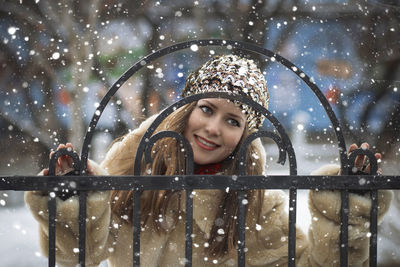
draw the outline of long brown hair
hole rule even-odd
[[[238,204],[237,192],[230,189],[229,193],[224,191],[216,216],[224,222],[223,226],[218,226],[214,223],[210,233],[208,252],[214,256],[220,256],[236,247],[238,232],[237,226]],[[134,132],[128,134],[114,143],[102,164],[107,169],[111,175],[132,175],[136,151],[140,140],[155,117],[151,117],[146,121]],[[161,175],[180,175],[185,174],[186,167],[185,160],[185,155],[180,144],[175,139],[165,138],[155,143],[152,150],[152,163],[142,167],[142,174]],[[159,219],[160,215],[165,218],[172,199],[178,198],[179,204],[184,191],[168,190],[144,191],[141,197],[141,226],[152,224],[153,228],[159,233],[166,231]],[[133,191],[113,190],[111,196],[112,210],[118,217],[126,219],[126,223],[132,223],[133,197]],[[195,107],[196,103],[191,103],[177,110],[169,116],[161,123],[156,132],[163,130],[170,130],[183,134],[188,118]],[[265,156],[258,139],[249,146],[246,155],[246,169],[247,175],[259,175],[263,173]],[[221,174],[228,175],[237,175],[237,165],[239,167],[238,148],[223,162],[223,168]],[[259,221],[263,198],[263,190],[247,190],[246,195],[247,199],[252,201],[252,205],[247,205],[246,209],[250,206],[255,207],[257,216],[256,220]],[[249,134],[248,127],[245,127],[244,133],[238,145],[239,148]],[[180,213],[173,213],[173,225],[177,222]],[[217,232],[222,227],[226,234],[221,237]],[[259,142],[256,146],[255,142]]]

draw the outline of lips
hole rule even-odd
[[[195,135],[194,134],[196,144],[200,147],[205,150],[211,151],[216,149],[220,146],[215,143],[202,137]]]

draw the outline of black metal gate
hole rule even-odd
[[[114,83],[102,100],[93,116],[84,140],[80,157],[75,153],[65,149],[57,151],[50,160],[49,169],[49,176],[14,176],[0,177],[0,190],[10,190],[27,191],[36,190],[49,192],[49,266],[55,266],[55,232],[56,198],[57,193],[65,190],[78,192],[79,198],[79,265],[85,267],[86,200],[88,191],[125,190],[134,190],[133,231],[133,266],[140,266],[140,193],[144,190],[186,190],[186,245],[185,250],[186,266],[192,266],[193,199],[189,196],[194,189],[219,189],[224,190],[228,187],[232,190],[237,190],[239,211],[238,222],[239,235],[238,250],[238,266],[245,266],[245,206],[243,202],[245,189],[289,189],[289,239],[288,258],[289,266],[295,266],[296,232],[296,205],[298,189],[340,190],[342,199],[340,241],[340,266],[348,266],[348,236],[349,190],[369,190],[372,202],[370,225],[370,266],[377,266],[377,215],[378,211],[377,190],[384,189],[400,189],[399,176],[377,176],[377,160],[370,150],[356,149],[348,158],[344,137],[339,123],[329,103],[314,82],[296,66],[284,58],[266,49],[247,43],[228,40],[212,39],[189,41],[170,46],[150,54],[135,64]],[[241,96],[233,96],[227,93],[207,93],[184,98],[164,110],[155,120],[144,135],[138,148],[133,176],[86,176],[87,162],[90,145],[97,123],[108,102],[120,87],[134,74],[143,67],[154,60],[170,53],[191,47],[192,45],[205,46],[229,46],[238,50],[254,52],[276,60],[301,78],[318,98],[325,110],[332,124],[337,138],[342,176],[297,176],[297,166],[295,153],[292,144],[281,123],[265,108],[253,101]],[[244,163],[246,148],[255,138],[264,137],[272,139],[279,148],[279,163],[285,164],[286,155],[289,161],[290,175],[284,176],[245,176],[245,164],[239,166],[239,173],[233,180],[231,176],[193,175],[193,156],[190,145],[184,137],[176,132],[166,131],[153,134],[158,125],[170,114],[178,108],[188,103],[204,98],[219,98],[221,97],[239,101],[262,113],[273,125],[277,133],[266,131],[259,131],[248,136],[239,151],[240,161]],[[178,176],[140,176],[140,161],[144,155],[146,163],[151,161],[150,149],[157,140],[167,137],[177,138],[184,146],[187,156],[187,174]],[[78,176],[55,176],[56,158],[66,154],[73,158]],[[371,164],[371,175],[350,175],[356,155],[367,155]],[[360,184],[359,179],[365,181]]]

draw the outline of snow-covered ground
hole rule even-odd
[[[2,267],[33,267],[48,266],[48,259],[42,255],[39,245],[38,224],[31,215],[27,207],[23,206],[13,208],[0,208],[0,256],[1,260],[0,265]],[[105,267],[108,265],[104,262],[100,267]]]
[[[14,208],[0,208],[0,253],[1,261],[0,266],[30,267],[33,266],[48,266],[47,259],[41,254],[39,246],[38,235],[38,226],[26,207],[22,206]]]

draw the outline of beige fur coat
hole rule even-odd
[[[110,211],[109,192],[94,192],[89,194],[87,205],[87,233],[86,262],[87,266],[96,266],[102,261],[108,259],[110,267],[117,267],[132,266],[132,227],[122,219],[115,216]],[[339,266],[338,258],[339,252],[338,244],[340,224],[340,193],[333,191],[310,191],[309,205],[313,220],[309,232],[308,238],[297,228],[296,249],[297,266]],[[263,210],[263,219],[261,225],[256,224],[250,211],[246,225],[246,266],[287,266],[288,236],[288,218],[284,210],[286,195],[281,191],[271,190],[266,192]],[[153,229],[146,227],[141,233],[141,266],[178,266],[184,264],[184,249],[185,221],[183,217],[174,228],[169,229],[166,234],[155,234]],[[194,215],[193,266],[237,266],[237,254],[235,250],[224,258],[214,259],[205,254],[203,249],[207,244],[207,237],[215,218],[215,204],[219,194],[214,190],[197,190],[194,199]],[[57,220],[56,233],[57,261],[60,266],[76,266],[78,259],[77,249],[78,245],[78,200],[75,196],[65,201],[57,198]],[[370,209],[370,200],[362,196],[350,194],[349,241],[349,252],[351,266],[368,266],[368,221]],[[42,195],[38,192],[27,192],[25,198],[34,216],[39,223],[41,246],[44,253],[48,254],[48,228],[47,197]],[[379,191],[379,218],[387,211],[391,197],[390,191]],[[166,229],[169,218],[163,218],[166,222]],[[330,174],[324,171],[317,174]]]
[[[132,266],[132,226],[111,212],[109,192],[92,192],[88,194],[87,207],[86,266],[96,266],[107,259],[110,267],[119,267]],[[296,266],[339,266],[340,192],[334,191],[309,191],[309,207],[313,219],[307,236],[298,228],[296,235]],[[287,266],[288,244],[288,215],[285,211],[286,195],[282,190],[268,190],[265,194],[265,199],[262,209],[262,219],[260,225],[255,222],[254,210],[250,205],[246,223],[246,266]],[[171,219],[168,215],[162,219],[166,232],[158,235],[149,225],[141,231],[141,266],[180,266],[185,264],[185,216],[182,212],[182,217],[173,228],[170,224]],[[193,266],[237,266],[237,253],[235,249],[222,258],[212,258],[204,252],[213,222],[217,224],[216,207],[220,194],[218,190],[197,190],[194,195],[193,250]],[[56,238],[56,260],[59,266],[76,266],[78,261],[78,197],[75,196],[63,201],[57,197]],[[371,203],[369,198],[360,195],[350,194],[349,235],[349,263],[353,266],[368,266],[369,218]],[[41,247],[44,254],[48,254],[48,221],[47,196],[43,196],[41,192],[27,192],[25,196],[26,202],[39,225]],[[132,155],[135,148],[127,145],[136,142],[135,131],[112,147],[101,166],[91,162],[96,174],[121,174],[114,169],[116,164],[111,164],[112,155],[119,155],[116,147],[121,146]],[[379,191],[379,220],[383,217],[390,205],[391,191]],[[331,165],[315,171],[313,175],[337,175],[340,167]],[[172,202],[169,214],[177,212],[178,200]],[[298,203],[299,206],[307,203]]]

